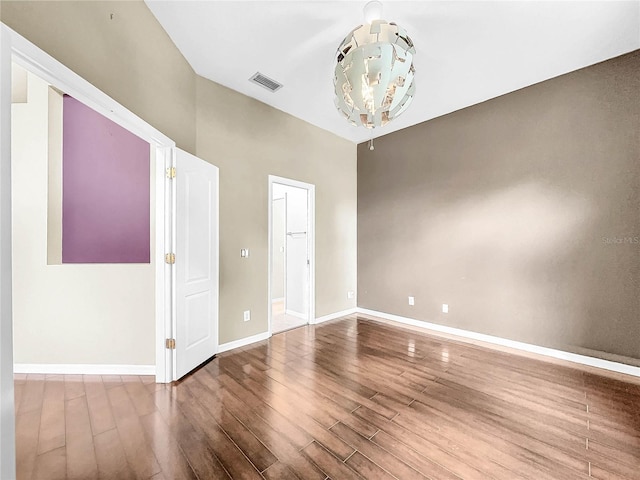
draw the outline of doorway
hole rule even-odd
[[[155,238],[154,267],[151,274],[155,276],[155,314],[156,360],[149,370],[141,373],[155,373],[158,382],[170,381],[170,350],[164,349],[165,324],[170,324],[171,318],[166,307],[171,302],[169,266],[164,263],[165,236],[165,213],[170,212],[165,206],[165,168],[172,165],[174,142],[110,98],[34,45],[4,25],[0,23],[0,173],[0,267],[0,371],[0,383],[2,394],[0,398],[0,478],[15,478],[15,417],[13,387],[14,379],[12,293],[12,185],[11,156],[12,84],[13,62],[59,90],[67,93],[102,115],[132,132],[149,143],[155,156],[156,174],[152,181],[158,194],[154,209],[150,213],[157,227],[151,233]],[[81,371],[68,371],[74,364],[64,365],[67,373],[106,373],[100,371],[101,365],[84,364]],[[115,373],[133,373],[130,365],[118,365],[123,370]],[[50,369],[59,369],[60,365],[51,365]],[[144,333],[153,336],[152,330]]]
[[[269,317],[269,330],[271,334],[278,333],[314,322],[314,296],[314,216],[315,190],[314,185],[285,178],[270,176],[269,181]]]
[[[82,374],[87,373],[153,375],[162,364],[153,364],[154,349],[171,350],[170,371],[162,381],[177,380],[218,352],[218,167],[176,148],[171,176],[156,162],[156,147],[29,71],[13,63],[11,136],[12,189],[14,373]],[[168,289],[175,301],[170,312],[157,312],[173,320],[164,342],[155,340],[155,271],[168,263],[171,277]],[[174,206],[165,210],[167,222],[156,222],[153,212],[162,208],[162,192],[154,182],[157,173],[168,187]],[[167,262],[162,251],[156,255],[156,236],[165,232],[171,237],[165,243],[174,260]]]
[[[132,264],[131,268],[150,270],[155,280],[149,288],[155,307],[152,313],[152,324],[139,331],[143,338],[154,337],[155,362],[150,361],[152,357],[147,352],[144,364],[124,364],[115,356],[95,364],[75,364],[35,365],[39,371],[46,366],[48,373],[156,374],[156,381],[160,383],[170,382],[175,379],[176,349],[169,347],[169,342],[177,344],[181,342],[176,337],[176,299],[173,291],[176,282],[175,265],[166,261],[165,254],[175,248],[179,240],[174,219],[178,183],[169,172],[175,172],[176,161],[180,154],[173,141],[48,55],[31,43],[5,26],[1,25],[2,42],[0,50],[0,102],[2,103],[0,165],[6,170],[1,191],[3,204],[10,207],[2,209],[1,225],[8,241],[1,242],[1,260],[4,265],[11,265],[11,182],[11,127],[12,75],[16,70],[12,65],[17,65],[60,92],[64,92],[96,112],[134,134],[150,144],[152,169],[151,181],[155,199],[150,209],[151,223],[152,265]],[[13,321],[2,323],[2,379],[12,382],[13,364]],[[6,318],[11,319],[12,277],[11,268],[7,268],[3,275],[1,300],[9,313]],[[215,191],[216,199],[215,212],[217,216],[217,185]],[[58,265],[52,265],[50,269],[63,269]],[[214,311],[217,320],[217,307]],[[93,267],[81,267],[87,270]],[[217,322],[212,328],[217,329]],[[217,246],[215,252],[217,262]]]
[[[12,63],[11,146],[12,216],[12,280],[14,368],[15,373],[89,373],[95,371],[154,375],[155,283],[155,191],[156,151],[150,143],[47,82],[38,75]]]

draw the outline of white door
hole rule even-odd
[[[176,149],[176,243],[175,247],[176,289],[175,352],[175,370],[174,379],[180,378],[213,356],[218,351],[218,237],[218,168],[182,150]]]

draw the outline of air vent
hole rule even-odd
[[[272,79],[258,72],[252,76],[249,80],[252,82],[265,88],[272,92],[276,92],[278,90],[283,87],[283,85]]]

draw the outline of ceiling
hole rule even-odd
[[[415,44],[416,96],[408,110],[384,127],[375,129],[372,135],[377,137],[640,48],[640,1],[388,1],[383,1],[383,18],[403,26]],[[371,131],[348,124],[335,108],[333,102],[333,72],[335,51],[348,32],[362,23],[365,1],[222,1],[146,0],[148,6],[197,74],[256,99],[358,144],[372,137]],[[257,70],[285,86],[274,93],[247,81]]]

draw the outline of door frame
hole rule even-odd
[[[11,246],[12,225],[11,216],[11,90],[11,35],[0,22],[0,478],[16,478],[15,422],[13,367],[13,340]]]
[[[315,324],[315,185],[300,181],[272,175],[268,175],[268,182],[268,279],[268,286],[267,290],[268,298],[268,333],[270,337],[273,334],[272,329],[272,307],[271,300],[273,260],[272,256],[273,240],[272,224],[273,206],[273,184],[275,183],[307,190],[307,234],[309,266],[309,294],[308,317],[308,324]]]
[[[2,128],[0,132],[1,155],[0,166],[2,175],[0,196],[2,203],[0,214],[0,235],[1,243],[0,259],[3,275],[0,279],[0,307],[2,314],[1,320],[4,329],[6,323],[12,323],[11,306],[11,269],[5,274],[6,265],[10,266],[11,252],[11,210],[4,207],[6,198],[10,207],[11,190],[10,168],[11,164],[10,144],[11,134],[10,130],[11,62],[16,63],[62,91],[71,95],[94,110],[147,141],[155,151],[155,208],[151,213],[155,219],[154,239],[155,243],[155,332],[154,336],[156,383],[171,383],[173,366],[172,351],[165,348],[165,338],[171,338],[172,326],[172,267],[164,262],[164,255],[174,244],[175,234],[171,225],[174,202],[175,184],[167,179],[166,169],[175,166],[175,142],[22,36],[0,22],[2,41],[0,57],[2,112]],[[7,339],[2,338],[3,359]],[[9,109],[5,108],[5,101],[9,102]]]

